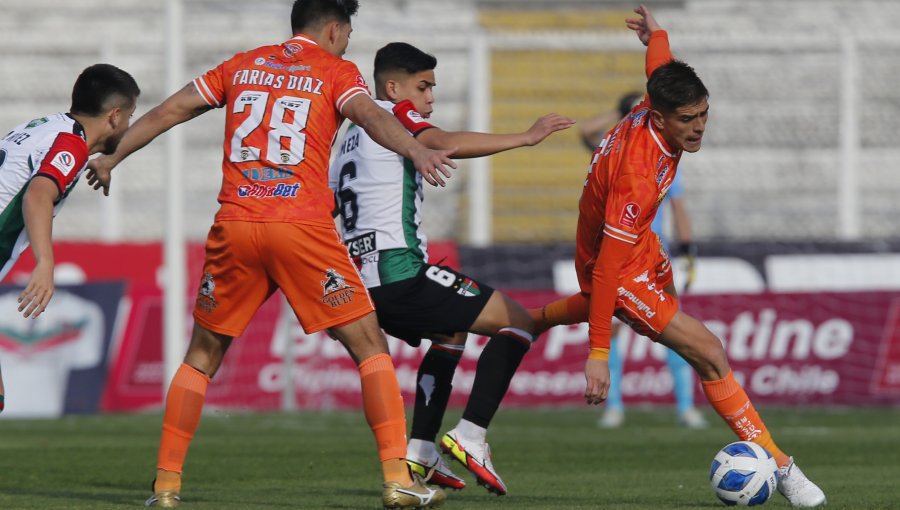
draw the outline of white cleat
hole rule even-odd
[[[677,421],[679,425],[689,429],[703,429],[708,427],[708,423],[701,412],[695,408],[690,408],[678,416],[678,420]]]
[[[603,414],[597,423],[599,427],[609,429],[622,427],[626,418],[623,410],[615,408],[606,408]]]
[[[826,504],[826,497],[823,491],[814,483],[806,477],[791,457],[789,462],[786,466],[778,468],[777,477],[777,488],[793,507],[804,508],[810,508],[820,506]]]

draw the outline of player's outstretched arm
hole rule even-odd
[[[88,165],[87,178],[87,183],[96,190],[102,187],[104,195],[108,195],[112,169],[128,156],[151,142],[158,136],[176,125],[191,119],[211,109],[192,83],[190,83],[138,119],[126,132],[114,154],[101,156],[90,161]]]
[[[456,147],[455,158],[470,158],[486,156],[519,147],[536,145],[555,132],[566,129],[575,124],[574,120],[558,114],[552,113],[539,118],[527,131],[511,134],[495,134],[463,131],[453,132],[444,131],[438,128],[426,129],[415,138],[428,147],[434,149],[446,149]]]
[[[46,308],[54,292],[54,259],[52,245],[52,226],[54,202],[60,194],[55,182],[47,178],[34,177],[29,184],[23,200],[23,211],[26,230],[29,239],[36,264],[25,288],[18,298],[18,311],[23,313],[24,317],[37,318]]]
[[[445,186],[446,184],[442,177],[452,176],[446,166],[454,169],[458,166],[448,157],[454,153],[455,148],[449,148],[445,150],[434,150],[427,148],[411,136],[395,117],[377,105],[368,95],[358,94],[345,102],[342,110],[342,114],[366,131],[376,143],[411,160],[418,171],[428,183],[434,186]]]

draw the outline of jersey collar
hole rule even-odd
[[[651,135],[663,153],[670,157],[675,158],[675,153],[671,152],[664,140],[660,138],[649,119],[649,114],[648,116],[648,127],[650,131]]]
[[[290,40],[298,40],[302,41],[318,46],[318,43],[317,43],[313,40],[307,36],[303,34],[298,34],[291,38]]]

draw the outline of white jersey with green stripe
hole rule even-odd
[[[339,153],[332,163],[329,173],[329,184],[334,192],[343,227],[343,237],[350,254],[360,271],[366,286],[370,288],[414,277],[427,261],[427,239],[421,227],[423,192],[422,178],[410,161],[378,144],[362,129],[352,124],[344,136]],[[379,106],[393,114],[395,105],[391,102],[376,100]]]
[[[60,194],[53,211],[54,216],[59,212],[66,198],[86,166],[88,154],[83,127],[74,119],[66,113],[57,113],[21,124],[0,139],[0,267],[0,279],[4,278],[28,244],[22,207],[24,195],[29,183],[35,175],[50,178],[59,188]]]

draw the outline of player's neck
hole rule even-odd
[[[84,131],[85,139],[86,144],[91,155],[100,152],[104,147],[104,143],[101,144],[100,135],[104,118],[100,117],[93,117],[77,114],[70,113],[67,114],[76,121],[81,126]]]

